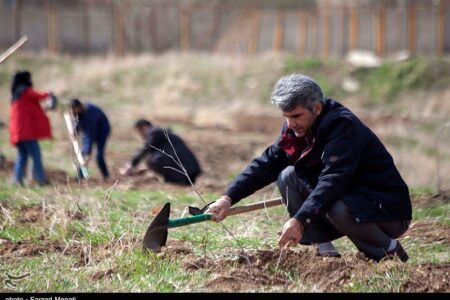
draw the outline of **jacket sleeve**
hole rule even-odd
[[[301,222],[306,227],[321,215],[338,199],[343,195],[349,181],[353,175],[359,163],[360,158],[364,142],[364,137],[362,127],[353,120],[346,118],[338,118],[333,121],[327,127],[330,132],[324,132],[325,138],[325,145],[322,157],[323,168],[318,178],[318,184],[310,194],[294,217]]]
[[[142,148],[139,149],[132,158],[130,162],[130,163],[132,167],[136,167],[139,163],[146,155],[152,153],[150,152],[158,151],[153,148],[154,147],[160,149],[162,144],[163,144],[165,136],[162,130],[155,130],[155,131],[149,134],[145,143]]]
[[[31,88],[27,91],[28,100],[29,98],[31,101],[38,102],[46,99],[49,95],[49,93],[47,92],[39,92]]]
[[[231,198],[233,204],[250,195],[262,188],[275,181],[283,169],[287,167],[290,163],[288,156],[282,149],[278,147],[278,142],[277,142],[266,149],[260,157],[254,159],[234,180],[227,188],[224,194]]]

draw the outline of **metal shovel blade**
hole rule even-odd
[[[171,203],[167,202],[154,219],[148,228],[144,237],[143,244],[143,248],[155,252],[159,252],[161,247],[166,245],[167,238],[168,234],[168,226],[170,211],[170,204]]]

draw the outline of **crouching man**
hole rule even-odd
[[[320,87],[313,79],[299,73],[281,78],[273,89],[271,100],[274,106],[280,110],[285,120],[281,135],[275,143],[267,148],[260,157],[255,158],[228,187],[222,197],[209,206],[208,213],[213,213],[213,220],[220,221],[226,217],[230,206],[276,180],[280,191],[291,218],[285,223],[278,243],[281,248],[298,244],[317,245],[317,254],[325,256],[340,256],[331,241],[346,235],[362,253],[371,259],[378,261],[386,257],[390,258],[397,257],[405,263],[409,258],[398,239],[408,228],[413,215],[408,187],[399,173],[391,156],[376,135],[348,109],[333,99],[325,98]]]

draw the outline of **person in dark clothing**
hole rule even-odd
[[[96,161],[104,180],[107,181],[109,177],[109,172],[104,157],[107,140],[110,134],[110,124],[106,115],[99,107],[89,102],[83,103],[77,99],[70,100],[70,106],[77,121],[76,126],[76,130],[82,132],[82,153],[85,158],[86,163],[88,163],[90,159],[94,144],[97,144]]]
[[[412,208],[408,188],[397,169],[391,156],[376,135],[347,108],[332,99],[324,97],[318,84],[312,79],[301,74],[294,74],[280,78],[274,87],[271,98],[272,102],[281,112],[286,121],[278,140],[266,149],[260,157],[254,159],[234,180],[227,188],[222,197],[210,205],[207,212],[213,214],[212,219],[217,222],[225,219],[230,206],[276,180],[284,203],[291,217],[284,225],[278,243],[279,247],[288,247],[299,243],[307,245],[315,244],[318,255],[340,257],[339,253],[334,247],[331,241],[346,235],[366,257],[378,261],[384,258],[392,258],[397,257],[404,262],[408,260],[408,255],[397,239],[408,229],[412,216]]]
[[[123,176],[131,174],[142,159],[147,156],[146,164],[149,169],[162,176],[166,182],[174,183],[182,185],[190,185],[191,181],[194,184],[201,171],[199,163],[195,156],[183,140],[169,129],[164,129],[158,126],[154,126],[147,120],[141,119],[136,122],[134,127],[145,142],[144,146],[136,152],[130,161],[120,172]]]

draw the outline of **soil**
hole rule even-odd
[[[180,252],[184,254],[182,258],[183,266],[187,271],[192,272],[202,269],[208,272],[209,278],[204,287],[209,292],[229,292],[271,289],[272,287],[277,286],[287,291],[294,287],[293,278],[310,286],[319,291],[333,292],[342,291],[342,286],[351,286],[355,276],[363,278],[367,281],[371,278],[376,278],[390,270],[398,270],[408,273],[408,277],[400,286],[400,292],[448,292],[450,285],[449,275],[450,271],[450,264],[421,264],[412,266],[395,260],[388,260],[377,263],[369,261],[359,254],[345,254],[340,258],[328,258],[316,256],[315,252],[311,249],[303,250],[285,250],[281,253],[277,250],[249,250],[245,254],[229,252],[226,257],[218,258],[204,256],[198,257],[192,255],[188,249],[181,251],[182,245],[174,248],[169,246],[164,250],[163,256],[172,257],[180,257]]]
[[[42,235],[38,240],[31,240],[19,241],[15,243],[5,239],[0,239],[0,256],[3,259],[19,258],[27,256],[38,256],[43,254],[52,253],[61,253],[67,255],[76,255],[80,253],[79,249],[71,247],[67,247],[64,243],[57,241],[45,239]]]
[[[403,235],[402,239],[418,240],[423,243],[433,243],[450,245],[450,226],[445,225],[434,221],[419,221],[411,224],[407,232]]]

